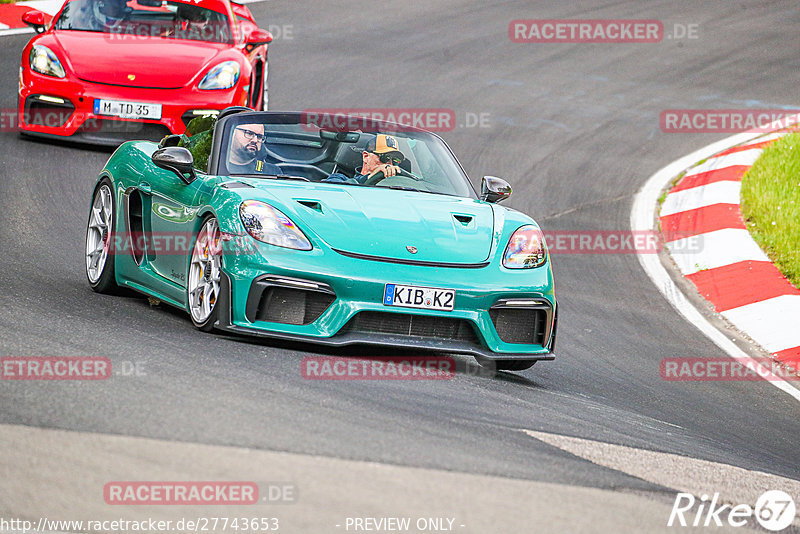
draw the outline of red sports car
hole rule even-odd
[[[22,19],[39,32],[23,49],[19,81],[19,127],[24,134],[73,139],[90,143],[115,145],[132,138],[157,140],[171,133],[182,133],[187,123],[195,116],[213,114],[231,105],[241,105],[264,110],[268,108],[268,44],[273,35],[257,26],[248,7],[225,0],[68,0],[48,26],[43,12],[29,11]]]

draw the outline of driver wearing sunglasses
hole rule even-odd
[[[368,142],[362,153],[362,166],[355,169],[353,180],[359,183],[364,183],[378,172],[382,172],[386,178],[399,175],[401,171],[399,165],[405,159],[404,155],[399,149],[397,139],[392,136],[379,134]],[[340,173],[331,174],[325,181],[332,182],[351,182],[352,180]],[[356,147],[351,147],[356,151]]]
[[[229,174],[263,174],[278,175],[282,174],[281,169],[276,165],[258,158],[265,140],[264,124],[242,124],[235,127],[232,137],[229,159],[227,163]]]

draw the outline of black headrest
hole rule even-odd
[[[362,165],[362,153],[370,139],[375,136],[362,134],[356,143],[340,143],[335,158],[335,162],[338,166],[350,171],[354,170]]]

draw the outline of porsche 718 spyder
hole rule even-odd
[[[330,126],[343,123],[335,116],[264,112],[233,108],[220,113],[209,130],[167,137],[160,142],[133,141],[122,144],[103,167],[93,191],[86,238],[86,274],[93,290],[110,293],[122,285],[184,310],[199,329],[341,346],[357,344],[397,347],[473,355],[480,363],[511,370],[526,369],[539,360],[553,360],[558,311],[550,262],[543,235],[537,223],[527,215],[497,204],[512,193],[507,181],[484,176],[479,196],[461,166],[441,137],[423,130],[358,117],[359,128]],[[366,165],[373,160],[383,171],[366,172]]]
[[[244,105],[257,109],[268,109],[268,43],[272,41],[271,33],[257,27],[248,7],[225,0],[68,0],[49,25],[44,13],[34,10],[26,13],[22,19],[40,33],[24,47],[19,74],[18,107],[18,127],[23,134],[65,138],[96,144],[117,145],[128,139],[158,140],[171,133],[181,134],[190,120],[196,116],[214,114],[231,105]]]

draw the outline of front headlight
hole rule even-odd
[[[61,63],[53,51],[44,45],[34,45],[30,52],[29,61],[31,69],[39,73],[60,78],[65,78],[65,71]]]
[[[277,246],[300,250],[311,250],[312,246],[306,237],[293,221],[280,211],[263,202],[252,200],[246,200],[240,206],[240,218],[245,228],[252,237],[259,241]]]
[[[202,90],[215,90],[228,89],[234,86],[238,80],[240,72],[240,68],[238,63],[234,61],[227,61],[217,65],[210,70],[197,87]]]
[[[504,253],[502,263],[504,267],[513,269],[530,268],[538,267],[544,264],[547,260],[547,251],[544,237],[540,229],[531,225],[527,225],[521,227],[514,232],[509,240],[508,244]]]

